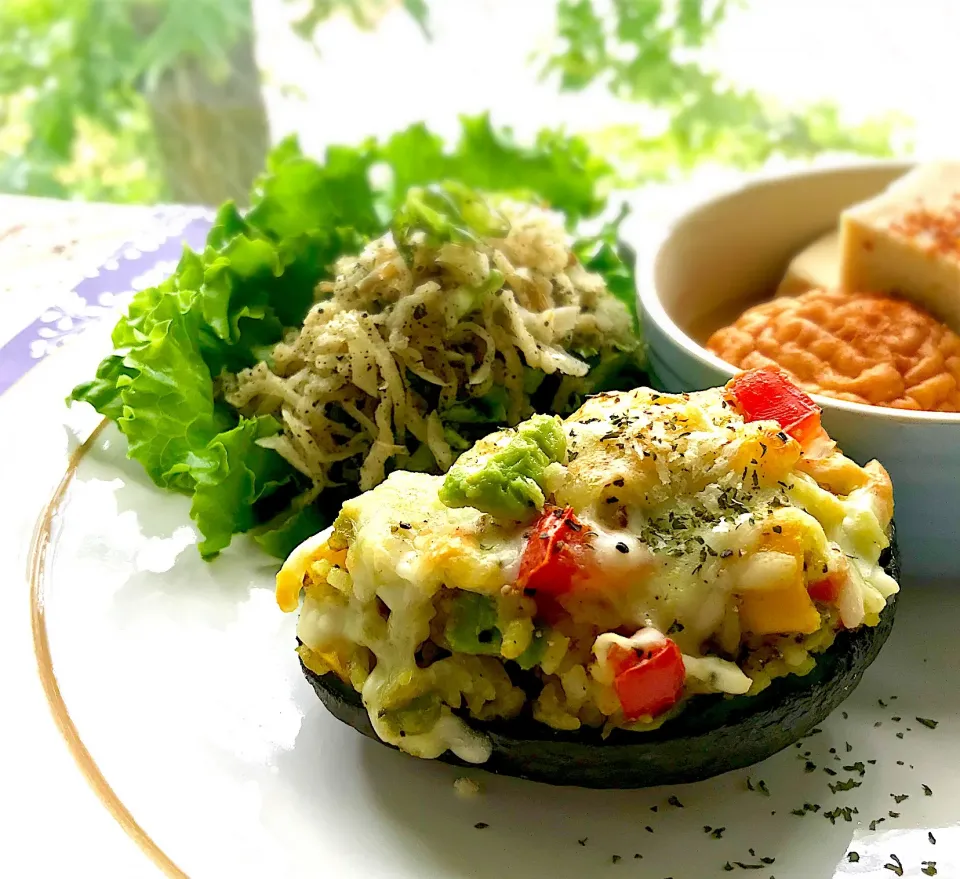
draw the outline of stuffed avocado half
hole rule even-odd
[[[297,649],[306,675],[336,717],[412,755],[481,765],[490,770],[554,783],[623,787],[696,780],[763,759],[806,733],[850,693],[890,633],[897,591],[891,480],[876,461],[861,467],[842,454],[821,430],[817,406],[776,371],[758,370],[735,377],[725,388],[675,396],[645,389],[591,397],[570,419],[536,415],[515,429],[495,432],[462,456],[445,477],[397,471],[372,490],[346,503],[332,528],[303,543],[277,575],[277,601],[286,612],[300,608]]]

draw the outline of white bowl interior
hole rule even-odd
[[[907,165],[893,163],[815,172],[752,184],[707,204],[685,216],[672,229],[655,256],[653,268],[654,286],[663,309],[678,329],[697,343],[704,343],[711,333],[735,319],[746,307],[772,295],[794,254],[836,225],[840,211],[881,191],[907,169]]]

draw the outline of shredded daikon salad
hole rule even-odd
[[[492,235],[452,241],[419,229],[412,231],[410,251],[404,255],[390,232],[370,243],[359,256],[342,257],[335,265],[335,279],[319,284],[318,298],[301,327],[275,346],[269,359],[225,378],[225,400],[247,415],[271,414],[283,424],[280,433],[260,440],[311,480],[314,493],[340,483],[355,483],[365,491],[381,482],[389,470],[445,471],[473,439],[499,424],[514,425],[537,409],[569,413],[589,393],[603,389],[637,364],[638,346],[627,307],[607,290],[602,276],[587,271],[573,253],[561,214],[520,202],[503,200],[482,204],[493,220]]]

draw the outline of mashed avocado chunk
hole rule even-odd
[[[540,664],[544,657],[548,641],[546,629],[538,626],[534,631],[528,646],[515,660],[520,667],[525,670],[529,670],[534,668]]]
[[[497,610],[494,601],[489,597],[475,593],[463,592],[457,596],[451,607],[450,616],[445,627],[444,634],[452,649],[457,652],[479,655],[483,654],[499,655],[502,643],[502,635],[497,626]]]
[[[558,417],[537,415],[522,424],[510,434],[510,440],[489,453],[484,448],[477,454],[469,454],[460,459],[448,473],[439,492],[440,500],[448,507],[471,507],[499,518],[524,521],[543,508],[545,499],[544,488],[548,466],[563,463],[566,453],[566,437]]]
[[[468,592],[459,592],[449,605],[449,615],[444,626],[443,635],[447,646],[453,651],[467,654],[501,656],[504,644],[504,636],[498,623],[498,612],[495,600],[489,596]],[[539,665],[545,653],[547,644],[547,630],[539,625],[534,630],[526,647],[514,660],[523,670],[529,670]]]
[[[425,693],[413,699],[401,708],[391,709],[384,709],[380,718],[386,727],[403,736],[428,733],[436,724],[440,718],[442,711],[440,698],[434,693]]]

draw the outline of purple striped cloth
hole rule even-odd
[[[149,241],[143,239],[125,243],[107,263],[60,297],[0,348],[0,395],[42,360],[76,337],[90,325],[106,320],[115,320],[135,292],[158,283],[173,271],[185,245],[197,250],[202,249],[213,215],[205,209],[174,207],[157,209],[156,227]]]

